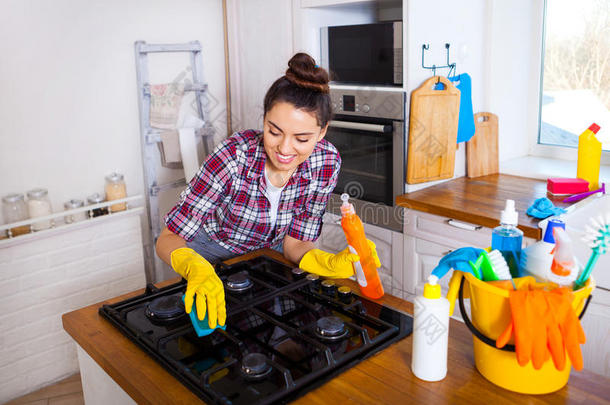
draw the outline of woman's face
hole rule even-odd
[[[291,173],[312,154],[317,142],[325,136],[327,127],[321,128],[318,124],[314,113],[298,109],[290,103],[284,102],[278,102],[269,110],[264,118],[264,132],[263,139],[265,151],[267,155],[267,167],[272,173],[283,174]]]

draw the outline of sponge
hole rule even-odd
[[[560,195],[575,194],[588,191],[589,189],[589,182],[585,180],[578,178],[547,178],[547,190],[551,193],[556,195]]]

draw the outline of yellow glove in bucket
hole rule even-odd
[[[226,311],[224,289],[223,283],[216,274],[212,265],[200,255],[190,248],[180,248],[175,250],[171,254],[171,264],[173,269],[179,274],[187,280],[187,288],[185,294],[185,309],[187,313],[191,312],[194,300],[196,302],[197,316],[199,320],[203,320],[205,316],[207,307],[208,321],[209,329],[214,329],[217,323],[222,326],[226,323]]]
[[[336,254],[329,253],[319,249],[312,249],[305,254],[299,263],[299,267],[308,272],[322,276],[332,278],[348,278],[354,275],[353,263],[360,260],[358,255],[350,252],[348,247],[342,251]],[[377,267],[381,266],[379,258],[377,254],[375,245],[372,241],[367,240]]]

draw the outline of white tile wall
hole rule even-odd
[[[67,231],[59,228],[41,232],[34,238],[27,238],[20,242],[18,238],[0,242],[0,403],[25,394],[77,372],[78,367],[75,343],[63,329],[61,319],[62,314],[145,286],[145,277],[140,220],[141,208],[91,220],[83,227]]]

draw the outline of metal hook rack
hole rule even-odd
[[[431,69],[433,72],[433,76],[436,76],[436,69],[441,69],[446,68],[450,69],[449,72],[449,77],[452,71],[455,71],[456,67],[456,63],[451,63],[449,54],[450,50],[450,44],[445,42],[446,56],[446,65],[438,66],[435,63],[431,66],[425,66],[425,51],[429,50],[430,47],[429,44],[422,44],[422,68],[427,69]]]

